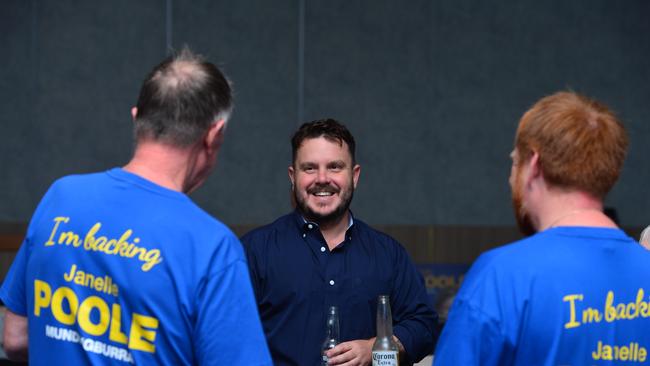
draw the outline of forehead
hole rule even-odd
[[[323,162],[341,160],[345,162],[351,162],[351,155],[347,143],[329,140],[322,136],[315,138],[310,138],[303,140],[296,152],[296,162]]]

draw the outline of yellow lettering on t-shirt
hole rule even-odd
[[[97,336],[104,334],[109,326],[110,318],[110,314],[108,306],[104,300],[96,296],[90,296],[83,300],[79,308],[79,312],[77,316],[78,322],[82,330],[89,334]],[[90,317],[91,312],[93,309],[97,309],[100,315],[98,324],[93,323]]]
[[[57,288],[52,294],[52,288],[47,282],[36,279],[34,283],[34,314],[39,317],[49,308],[55,320],[66,325],[78,324],[82,331],[93,336],[104,336],[107,332],[110,340],[117,343],[126,344],[129,349],[153,353],[155,349],[155,341],[159,322],[158,318],[132,312],[130,330],[128,338],[122,329],[122,310],[119,304],[112,304],[110,309],[105,300],[98,296],[91,296],[80,299],[71,288],[64,286]],[[98,319],[91,317],[91,313],[100,315]],[[66,308],[63,303],[69,304]]]
[[[155,341],[156,333],[155,331],[158,327],[158,319],[151,317],[135,313],[134,312],[129,337],[129,348],[149,352],[155,352],[155,345],[152,343]],[[145,329],[146,328],[154,329],[153,330]]]
[[[63,324],[70,325],[75,324],[75,318],[78,308],[78,299],[75,293],[69,287],[62,286],[57,289],[52,296],[51,305],[52,313],[56,320]],[[70,312],[66,313],[63,308],[63,302],[64,298],[68,303]]]
[[[102,253],[109,255],[117,255],[127,258],[136,258],[143,263],[141,267],[142,272],[147,272],[164,260],[159,249],[149,249],[138,246],[140,238],[134,238],[130,244],[128,241],[133,233],[132,229],[127,229],[118,239],[98,234],[102,226],[101,222],[96,222],[86,233],[82,241],[80,234],[73,231],[61,231],[61,225],[69,223],[70,217],[54,217],[54,225],[51,231],[50,236],[44,244],[46,246],[51,246],[55,244],[78,247],[82,245],[84,250]]]
[[[38,280],[34,280],[34,316],[41,316],[41,309],[49,306],[51,298],[51,289],[50,285],[46,282]]]
[[[576,320],[576,306],[575,304],[576,300],[582,301],[584,296],[581,294],[574,294],[570,295],[563,296],[563,302],[569,302],[570,310],[570,318],[569,322],[565,323],[564,328],[567,329],[578,327],[581,323]]]

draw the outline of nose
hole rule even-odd
[[[319,169],[317,175],[316,179],[316,183],[321,184],[328,184],[330,180],[329,177],[327,169]]]

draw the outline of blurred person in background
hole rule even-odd
[[[640,237],[639,241],[642,246],[647,249],[650,250],[650,226],[649,226],[644,229],[640,235]]]

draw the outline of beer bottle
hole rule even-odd
[[[322,360],[321,366],[328,366],[328,358],[326,352],[330,349],[334,348],[339,342],[339,317],[338,310],[337,306],[330,306],[328,312],[327,316],[326,331],[326,335],[325,339],[321,348]]]
[[[392,322],[392,318],[389,299],[389,296],[385,295],[380,295],[378,299],[377,316],[376,320],[377,324],[377,328],[376,339],[372,348],[372,366],[398,366],[398,346],[393,337]]]

